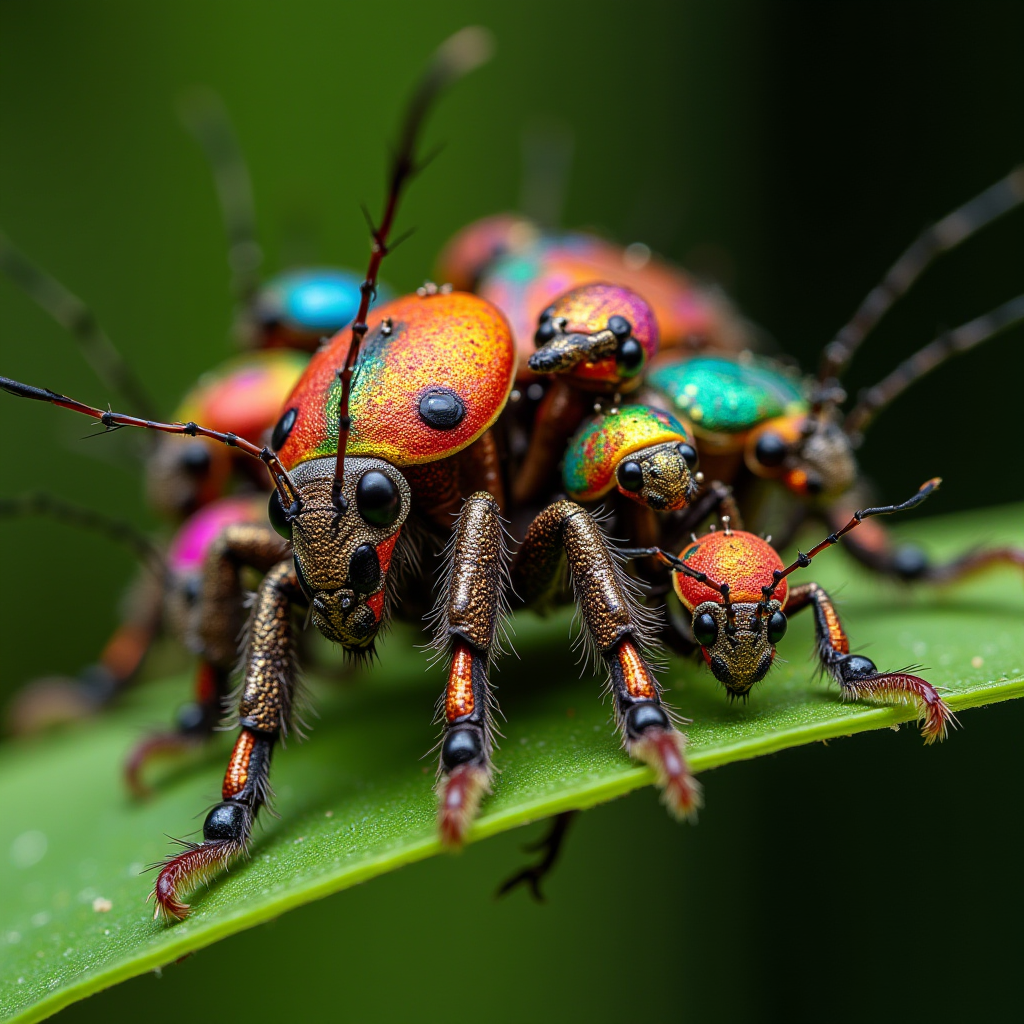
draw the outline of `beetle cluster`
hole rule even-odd
[[[421,578],[433,579],[438,596],[429,617],[435,646],[448,665],[437,781],[439,836],[449,846],[461,845],[491,783],[494,701],[489,681],[507,609],[575,601],[591,651],[608,676],[617,728],[627,754],[652,766],[671,812],[690,816],[700,804],[700,789],[686,764],[684,735],[664,703],[653,665],[661,643],[700,656],[731,697],[744,697],[768,673],[792,613],[813,610],[819,664],[845,697],[913,702],[927,743],[944,737],[953,714],[931,683],[906,671],[884,672],[851,648],[831,598],[813,581],[791,586],[790,576],[869,519],[914,508],[939,486],[931,479],[905,502],[850,510],[847,495],[860,481],[852,451],[872,414],[938,362],[1024,317],[1022,298],[941,338],[872,390],[841,423],[839,376],[867,332],[934,257],[1022,201],[1024,172],[1018,170],[919,239],[825,354],[817,379],[801,379],[778,362],[751,354],[753,333],[722,296],[638,248],[621,249],[585,234],[546,234],[520,216],[501,215],[462,230],[440,257],[437,285],[372,307],[401,195],[417,164],[417,133],[435,95],[485,56],[481,34],[468,29],[443,44],[415,95],[391,167],[385,211],[373,230],[370,265],[340,328],[306,359],[283,350],[293,375],[266,388],[267,403],[240,403],[258,415],[240,427],[237,413],[250,363],[227,369],[167,422],[106,411],[47,390],[0,377],[4,391],[90,416],[108,430],[131,426],[174,436],[149,458],[155,472],[174,466],[154,498],[187,519],[178,543],[192,558],[167,557],[175,579],[161,597],[187,605],[186,635],[202,664],[195,715],[157,743],[208,734],[238,652],[236,637],[245,623],[235,741],[218,803],[205,818],[202,843],[190,843],[161,865],[154,891],[158,912],[184,917],[187,891],[243,853],[268,792],[272,750],[292,723],[302,614],[326,637],[358,656],[368,654],[389,614],[422,620]],[[780,486],[798,502],[792,529],[809,514],[829,523],[828,537],[787,566],[769,541],[740,527],[758,516],[759,486]],[[301,317],[287,319],[289,289],[316,285],[312,276],[238,288],[247,323],[265,346],[310,349]],[[974,551],[947,565],[931,566],[915,555],[870,543],[851,548],[866,565],[904,579],[951,580],[998,561],[1024,564],[1024,551]],[[270,473],[269,520],[223,494],[246,473],[235,463],[214,469],[221,452]],[[610,543],[592,505],[603,499],[627,548]],[[242,572],[263,574],[252,608],[246,609]],[[209,144],[214,122],[201,121],[196,133]],[[218,519],[227,499],[239,508]],[[136,753],[137,770],[153,746]]]

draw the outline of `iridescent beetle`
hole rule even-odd
[[[896,513],[915,507],[940,485],[938,477],[925,483],[913,497],[901,504],[858,510],[846,524],[786,567],[769,542],[751,533],[731,529],[727,517],[723,529],[697,537],[675,557],[656,547],[631,551],[629,555],[658,557],[672,569],[675,592],[691,617],[692,643],[731,698],[747,698],[753,685],[766,677],[776,655],[776,646],[786,634],[789,617],[808,607],[814,612],[818,659],[823,673],[838,684],[843,700],[865,698],[914,703],[922,720],[922,734],[927,744],[944,738],[955,716],[932,684],[906,671],[880,672],[868,657],[850,654],[850,644],[830,596],[814,582],[790,588],[788,578],[795,570],[809,566],[813,558],[871,517]]]
[[[308,603],[317,629],[355,653],[369,652],[389,609],[417,603],[419,586],[397,580],[390,567],[402,561],[415,532],[402,529],[408,520],[451,541],[442,556],[434,642],[450,659],[438,780],[438,828],[445,843],[460,844],[490,781],[491,709],[488,673],[510,584],[524,604],[543,602],[559,584],[562,564],[568,561],[586,632],[610,675],[618,725],[628,752],[656,766],[670,807],[682,815],[694,809],[698,793],[682,754],[683,736],[673,727],[644,653],[652,632],[595,520],[575,502],[556,501],[536,516],[510,566],[505,555],[497,456],[489,428],[501,411],[514,379],[515,351],[507,323],[495,307],[477,296],[427,289],[366,315],[401,189],[413,168],[415,134],[432,94],[482,58],[480,34],[463,32],[444,45],[416,97],[392,170],[388,203],[374,242],[361,308],[348,336],[339,336],[315,356],[274,429],[280,454],[193,423],[157,423],[98,409],[46,390],[0,378],[4,391],[89,415],[108,428],[132,426],[216,439],[262,460],[276,479],[270,517],[291,543],[268,526],[232,527],[220,535],[206,561],[198,618],[204,645],[234,642],[227,624],[241,605],[240,566],[250,565],[265,572],[251,615],[244,655],[238,739],[231,755],[220,802],[206,817],[203,840],[164,862],[154,889],[159,910],[177,917],[188,913],[182,898],[187,889],[243,852],[259,809],[266,802],[270,757],[276,741],[290,723],[295,680],[292,608]]]

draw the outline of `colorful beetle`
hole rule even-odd
[[[814,609],[818,659],[823,672],[838,684],[844,700],[865,698],[914,703],[923,722],[922,734],[927,744],[942,739],[956,719],[933,685],[905,671],[879,673],[871,659],[850,653],[850,644],[830,596],[815,582],[789,588],[788,577],[797,569],[809,566],[813,558],[871,517],[896,513],[920,505],[940,484],[938,477],[923,484],[914,496],[901,504],[858,510],[844,526],[786,566],[769,542],[751,533],[731,529],[726,517],[723,529],[697,537],[675,557],[656,547],[631,551],[630,555],[659,557],[672,569],[675,592],[691,616],[692,643],[731,698],[747,698],[753,685],[766,677],[775,657],[775,648],[787,632],[787,617],[809,607]]]

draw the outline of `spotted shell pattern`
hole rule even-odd
[[[173,415],[178,422],[196,422],[217,431],[230,432],[258,444],[266,430],[274,425],[280,413],[282,403],[300,378],[310,359],[302,353],[285,350],[272,350],[251,353],[231,359],[201,376],[197,384],[184,398]]]
[[[226,527],[238,523],[256,523],[265,522],[267,518],[267,494],[261,494],[256,496],[230,497],[212,502],[190,516],[181,526],[171,542],[167,554],[167,566],[173,574],[186,574],[199,572],[214,541]]]
[[[436,461],[457,453],[477,439],[498,417],[512,387],[516,357],[508,325],[501,313],[486,300],[464,292],[404,297],[378,308],[368,319],[368,329],[356,367],[350,400],[351,431],[347,448],[348,455],[378,457],[400,467]],[[278,452],[285,467],[337,453],[337,412],[342,389],[336,372],[344,366],[351,334],[345,329],[314,355],[305,374],[283,405],[282,421],[295,408],[294,422]],[[430,424],[420,412],[431,394],[446,396],[459,412],[454,422],[441,427]]]
[[[715,357],[697,357],[683,361],[666,363],[654,367],[648,378],[650,385],[669,397],[677,410],[687,418],[698,432],[733,434],[745,432],[767,419],[804,410],[806,399],[799,382],[787,376],[771,363],[764,360],[741,362]]]
[[[563,481],[571,498],[581,501],[595,500],[608,492],[615,484],[615,468],[624,457],[643,448],[669,442],[694,444],[684,426],[668,412],[643,405],[628,405],[604,415],[595,416],[584,424],[569,444],[563,468]]]
[[[706,534],[684,549],[679,556],[689,567],[705,574],[716,583],[729,583],[730,597],[734,603],[750,603],[762,600],[762,587],[772,585],[774,571],[783,569],[783,563],[774,548],[762,538],[744,531],[720,529]],[[722,598],[718,591],[682,573],[673,573],[673,586],[681,602],[691,613],[701,602],[710,601],[722,604]],[[784,606],[788,596],[788,581],[783,579],[773,595]]]

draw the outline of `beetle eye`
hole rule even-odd
[[[631,460],[623,463],[618,467],[616,475],[619,485],[625,490],[632,492],[638,492],[642,489],[644,482],[642,468],[638,462]]]
[[[632,334],[632,327],[628,320],[621,316],[613,315],[608,319],[608,328],[615,336],[621,340],[627,339]]]
[[[776,467],[782,464],[786,456],[788,447],[785,441],[777,434],[770,432],[766,432],[759,437],[755,447],[754,455],[758,463],[766,467]]]
[[[556,333],[556,329],[554,324],[550,318],[546,318],[541,320],[534,337],[535,345],[539,348],[553,339]]]
[[[677,450],[679,454],[684,460],[690,470],[696,469],[698,462],[698,455],[695,449],[690,444],[682,443],[677,446]]]
[[[776,611],[769,620],[767,633],[769,642],[774,645],[778,643],[786,634],[788,626],[788,621],[786,615],[780,611]]]
[[[631,377],[639,373],[645,363],[645,351],[639,342],[632,337],[628,337],[620,342],[616,356],[616,364],[621,374],[626,377]]]
[[[401,512],[401,498],[397,487],[387,475],[378,470],[370,470],[361,477],[356,488],[356,502],[359,513],[365,521],[374,526],[387,527],[397,520]]]
[[[713,645],[717,637],[718,631],[718,625],[714,616],[707,612],[695,617],[693,624],[693,633],[698,643],[705,647]]]
[[[276,489],[271,494],[268,507],[269,520],[272,526],[277,533],[287,540],[291,540],[291,525],[279,493]]]

